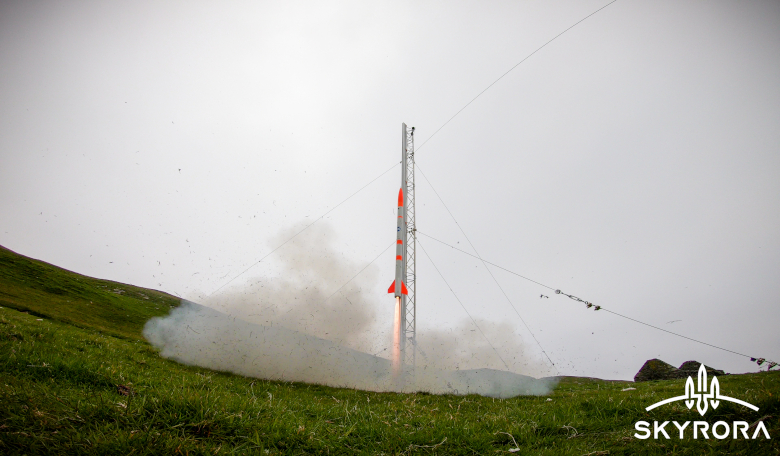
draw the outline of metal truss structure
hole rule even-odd
[[[403,124],[402,132],[403,150],[403,168],[402,172],[405,176],[404,189],[405,196],[406,234],[404,258],[405,270],[405,281],[409,295],[403,296],[402,311],[402,358],[406,377],[413,377],[416,365],[417,342],[416,337],[416,205],[414,146],[414,127],[407,129],[406,124]]]

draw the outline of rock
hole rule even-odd
[[[635,376],[633,381],[638,382],[658,380],[667,380],[691,377],[697,379],[700,363],[696,361],[687,361],[681,365],[679,369],[659,359],[653,359],[646,362]],[[724,371],[715,369],[705,365],[708,377],[727,375]]]
[[[633,381],[637,382],[657,380],[667,380],[680,378],[680,371],[673,366],[659,359],[651,359],[646,362],[635,376]]]
[[[699,367],[701,363],[694,361],[686,361],[680,366],[679,370],[681,373],[683,378],[690,376],[695,379],[697,378],[698,374]],[[708,378],[711,378],[713,375],[718,376],[728,375],[724,371],[715,369],[711,367],[704,365],[707,372]]]

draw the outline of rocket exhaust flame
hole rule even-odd
[[[396,297],[394,322],[393,331],[392,362],[392,372],[394,380],[396,383],[400,381],[402,373],[401,347],[401,297]]]

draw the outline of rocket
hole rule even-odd
[[[404,320],[406,298],[402,295],[409,295],[404,282],[405,268],[405,253],[406,232],[404,195],[403,188],[400,189],[398,199],[397,234],[396,249],[395,272],[395,279],[388,290],[388,293],[394,293],[395,299],[395,311],[393,331],[393,340],[391,361],[392,371],[395,387],[398,391],[402,388],[403,380],[403,368],[404,334],[405,325]]]
[[[395,273],[395,279],[388,290],[388,293],[394,293],[395,297],[399,298],[403,295],[409,295],[403,279],[405,268],[404,260],[406,231],[404,196],[403,189],[400,188],[398,198],[397,234]]]
[[[388,293],[394,294],[395,305],[394,310],[393,341],[391,356],[392,375],[396,390],[402,390],[404,381],[404,370],[405,342],[407,329],[406,318],[406,308],[408,293],[407,287],[405,283],[407,270],[407,251],[406,247],[408,231],[406,216],[407,203],[406,199],[408,154],[407,127],[403,122],[402,131],[401,188],[398,195],[397,230],[395,269],[395,279],[389,288]]]

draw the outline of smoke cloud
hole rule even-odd
[[[314,383],[376,391],[399,390],[392,378],[390,356],[392,316],[377,315],[382,308],[377,297],[377,268],[369,267],[352,282],[334,294],[334,284],[343,284],[364,266],[337,256],[332,243],[335,235],[326,224],[318,224],[285,246],[278,256],[281,262],[276,275],[256,279],[240,287],[242,291],[230,291],[201,301],[204,305],[185,301],[168,315],[148,320],[143,333],[147,340],[160,350],[161,356],[184,363],[259,378]],[[553,379],[536,379],[527,375],[544,372],[545,366],[526,354],[522,340],[509,323],[477,322],[497,350],[490,347],[471,321],[456,328],[418,331],[417,367],[414,376],[406,377],[402,390],[509,397],[521,394],[546,395],[554,384]],[[292,229],[276,235],[269,243],[276,246],[296,232]]]

